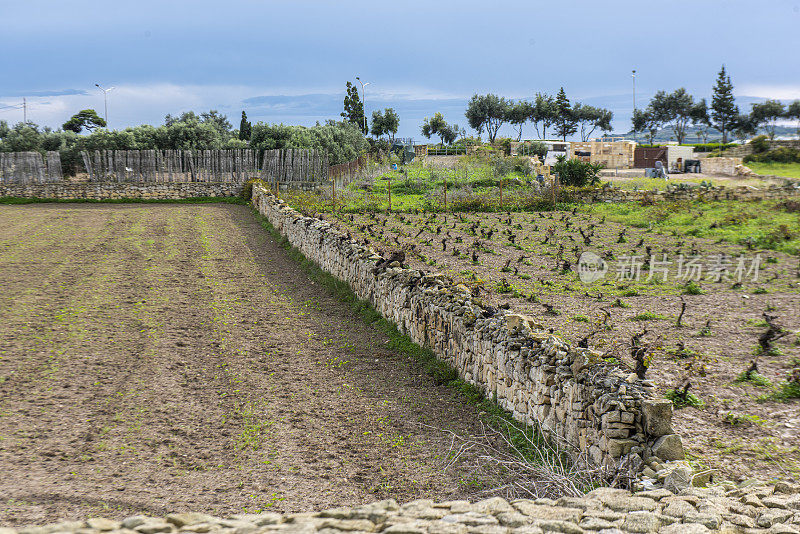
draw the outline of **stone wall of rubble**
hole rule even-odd
[[[65,182],[42,184],[26,184],[0,183],[0,197],[18,197],[22,198],[99,200],[118,199],[167,199],[172,200],[197,197],[213,197],[238,196],[242,189],[242,184],[232,183],[203,183],[199,182],[175,183],[140,183],[90,182]]]
[[[760,188],[740,187],[717,187],[703,188],[697,187],[684,189],[674,188],[667,191],[624,190],[617,187],[608,187],[592,190],[578,190],[568,193],[572,200],[591,203],[604,202],[636,202],[687,201],[704,200],[708,201],[731,200],[776,200],[800,197],[800,187],[796,184],[788,184],[784,186],[772,186]],[[763,177],[784,180],[786,178],[774,177]]]
[[[379,267],[380,256],[371,249],[354,241],[344,232],[325,220],[303,216],[258,185],[253,188],[253,204],[288,241],[323,269],[349,284],[358,297],[368,302],[415,342],[432,350],[438,358],[452,365],[464,380],[479,387],[489,398],[494,398],[518,420],[530,424],[537,424],[552,437],[578,451],[587,453],[591,461],[601,464],[628,462],[637,468],[659,457],[663,462],[683,459],[682,441],[671,429],[672,407],[670,401],[652,399],[653,384],[638,379],[635,374],[603,361],[598,353],[590,349],[574,347],[557,337],[544,332],[531,318],[508,312],[486,309],[474,303],[468,289],[461,285],[454,285],[441,274],[425,274],[393,262]]]
[[[800,495],[797,487],[780,482],[774,486],[751,486],[740,488],[730,485],[721,485],[707,489],[689,488],[677,495],[665,489],[632,493],[621,490],[600,487],[581,497],[572,497],[507,500],[495,497],[472,503],[465,500],[454,500],[438,503],[424,498],[400,505],[393,499],[358,506],[289,514],[270,512],[234,515],[226,519],[196,512],[171,513],[163,518],[139,515],[116,520],[100,517],[16,529],[0,527],[0,534],[42,534],[53,533],[76,534],[346,534],[595,534],[708,534],[715,532],[730,534],[800,534]]]

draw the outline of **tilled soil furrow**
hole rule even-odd
[[[0,354],[0,385],[4,399],[0,407],[0,524],[42,523],[91,515],[118,517],[138,513],[161,514],[174,510],[197,509],[219,514],[272,509],[289,511],[370,501],[376,498],[464,497],[471,489],[462,485],[460,466],[444,473],[439,455],[450,447],[445,435],[420,423],[470,434],[479,415],[425,375],[406,357],[387,348],[388,340],[309,278],[265,232],[247,207],[224,205],[152,205],[43,208],[33,205],[0,208],[13,221],[43,228],[55,218],[65,227],[74,228],[72,239],[35,237],[36,265],[13,280],[12,292],[25,297],[0,311],[0,339],[8,341]],[[71,269],[62,263],[65,255],[81,258]]]

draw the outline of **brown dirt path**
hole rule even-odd
[[[52,205],[0,206],[0,510],[0,525],[19,525],[98,515],[120,517],[137,513],[159,514],[188,509],[224,514],[269,509],[288,511],[360,503],[390,496],[402,500],[428,496],[439,500],[467,496],[476,484],[463,469],[442,472],[441,455],[447,453],[449,440],[420,423],[464,433],[474,432],[478,414],[446,387],[438,387],[409,359],[387,348],[388,340],[308,278],[263,229],[247,206],[223,205]]]

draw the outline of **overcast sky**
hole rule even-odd
[[[29,120],[56,128],[79,109],[93,108],[103,115],[103,96],[93,84],[116,87],[108,95],[110,128],[119,128],[142,123],[161,124],[165,114],[219,109],[237,126],[243,108],[251,120],[309,125],[340,115],[346,81],[358,76],[371,83],[366,89],[366,111],[393,106],[401,116],[400,135],[420,137],[419,126],[424,118],[440,110],[448,120],[466,127],[464,107],[471,94],[491,92],[514,98],[530,98],[538,91],[554,93],[563,85],[570,99],[614,110],[616,130],[628,130],[632,105],[631,69],[636,69],[637,103],[642,107],[656,90],[685,87],[695,96],[708,98],[720,65],[725,63],[746,111],[753,97],[800,99],[800,0],[670,0],[665,2],[572,0],[486,2],[429,0],[416,2],[282,0],[173,1],[165,0],[0,0],[0,120],[22,121],[22,110],[13,108],[27,97]]]

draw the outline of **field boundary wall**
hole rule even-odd
[[[173,200],[200,197],[224,197],[237,196],[242,192],[243,184],[231,182],[220,183],[206,182],[166,183],[127,183],[105,182],[69,182],[63,181],[56,183],[36,183],[20,184],[0,182],[0,197],[12,197],[69,200],[69,199],[82,200],[141,199]]]
[[[532,318],[502,310],[494,310],[477,305],[466,286],[455,285],[442,274],[429,274],[404,267],[397,261],[388,262],[370,248],[352,240],[347,233],[324,219],[303,216],[257,183],[253,188],[252,204],[290,243],[321,268],[349,285],[358,297],[366,301],[416,343],[431,350],[440,359],[453,366],[464,380],[476,386],[521,422],[538,426],[551,438],[576,452],[584,452],[591,463],[614,466],[625,463],[637,469],[654,455],[666,461],[683,459],[683,451],[679,436],[672,432],[672,405],[669,400],[653,398],[654,385],[627,370],[603,360],[600,353],[588,348],[578,348],[543,330]]]

